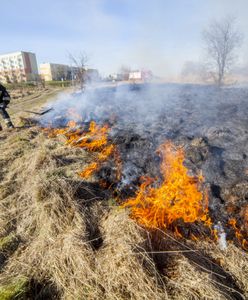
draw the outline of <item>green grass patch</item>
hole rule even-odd
[[[0,287],[0,300],[8,300],[17,299],[24,296],[24,295],[27,291],[28,281],[26,278],[21,277],[8,284],[1,286]]]
[[[20,83],[13,83],[5,84],[6,89],[9,90],[13,90],[19,88],[33,88],[37,86],[38,85],[34,82],[22,82]]]
[[[0,239],[0,252],[6,251],[7,249],[11,247],[12,244],[16,242],[16,236],[13,234],[9,234],[8,236],[1,238]],[[1,297],[0,299],[1,300]]]
[[[47,81],[46,80],[45,85],[57,87],[67,87],[71,86],[71,81],[69,80],[65,81]]]

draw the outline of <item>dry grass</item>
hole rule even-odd
[[[129,218],[127,211],[107,205],[107,200],[98,200],[92,196],[92,201],[74,193],[81,184],[76,174],[91,158],[81,149],[73,149],[62,145],[59,141],[47,139],[38,128],[14,130],[10,135],[4,132],[0,134],[0,240],[13,235],[19,242],[17,249],[8,252],[0,270],[0,300],[5,286],[9,289],[17,278],[25,278],[29,283],[27,292],[38,299],[102,299],[111,300],[117,299],[233,299],[231,293],[223,291],[215,281],[211,273],[200,269],[187,257],[180,253],[174,255],[173,266],[159,272],[148,245],[147,232]],[[231,244],[226,252],[222,252],[213,244],[205,242],[195,246],[217,261],[222,269],[233,277],[243,293],[248,293],[248,285],[247,254]],[[94,240],[102,239],[97,248],[93,246]],[[14,286],[14,295],[19,294]]]
[[[174,299],[186,300],[191,299],[214,299],[218,300],[223,299],[230,299],[224,297],[213,284],[211,277],[209,274],[198,271],[189,261],[188,259],[181,255],[177,256],[177,262],[168,280],[168,288],[170,288],[173,300]]]
[[[8,219],[5,223],[12,225],[18,236],[22,238],[23,244],[11,258],[5,270],[4,274],[11,276],[17,276],[20,274],[34,279],[40,282],[49,281],[55,285],[57,290],[62,292],[64,298],[68,299],[82,295],[88,295],[94,287],[93,283],[95,275],[92,271],[91,260],[92,251],[87,240],[83,213],[74,200],[72,188],[65,180],[53,173],[57,168],[57,163],[49,151],[44,149],[43,145],[30,153],[29,151],[17,161],[15,160],[11,166],[8,181],[3,184],[12,186],[12,193],[3,199],[2,203],[6,209],[4,215]],[[20,178],[20,180],[14,180],[14,178]]]
[[[104,289],[105,299],[169,299],[165,287],[160,279],[154,263],[145,251],[141,246],[144,242],[144,231],[140,228],[129,218],[127,212],[117,209],[110,212],[101,220],[101,224],[104,241],[103,245],[96,255],[97,271],[101,279],[101,283]]]
[[[237,247],[231,243],[229,243],[228,247],[225,251],[221,251],[217,245],[213,244],[210,245],[206,243],[201,243],[200,247],[206,248],[206,253],[212,257],[229,273],[236,279],[237,284],[245,293],[246,298],[248,298],[248,255],[241,249]]]

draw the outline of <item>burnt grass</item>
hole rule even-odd
[[[176,145],[185,149],[185,165],[189,168],[189,175],[198,175],[201,171],[205,179],[205,185],[209,193],[209,207],[210,215],[214,223],[221,222],[225,228],[228,238],[235,239],[233,230],[227,225],[230,218],[235,218],[240,229],[246,237],[248,229],[243,216],[248,202],[248,87],[227,87],[219,88],[214,86],[167,84],[133,84],[108,88],[99,88],[80,94],[73,95],[71,99],[61,99],[53,105],[54,110],[40,120],[42,125],[51,124],[55,127],[64,127],[73,117],[67,114],[70,109],[74,109],[77,114],[81,116],[84,122],[78,120],[78,125],[84,126],[86,131],[91,120],[99,124],[108,124],[111,129],[108,142],[115,144],[120,154],[122,166],[122,173],[121,180],[116,180],[116,167],[113,159],[103,165],[97,176],[99,181],[104,181],[122,201],[134,195],[139,187],[141,176],[148,176],[158,179],[156,184],[159,184],[162,178],[159,170],[161,159],[156,152],[158,146],[169,139]]]
[[[186,157],[185,164],[188,168],[191,175],[202,173],[205,179],[205,184],[209,192],[209,203],[210,215],[214,222],[221,221],[224,226],[230,218],[236,218],[239,227],[243,229],[245,235],[247,230],[241,215],[248,203],[248,89],[235,87],[216,88],[211,86],[177,85],[144,86],[132,86],[123,91],[115,90],[97,91],[96,104],[110,106],[109,114],[115,115],[115,121],[112,123],[110,141],[118,146],[121,156],[121,160],[123,165],[121,181],[117,183],[116,187],[123,199],[135,193],[140,182],[140,177],[146,175],[154,178],[160,176],[159,171],[160,158],[156,152],[157,147],[167,140],[172,140],[174,144],[184,148]],[[110,164],[102,168],[98,175],[100,179],[104,178],[113,183],[115,176],[114,167]],[[100,119],[93,113],[97,122],[106,122],[110,118]],[[233,238],[232,230],[227,226],[227,234]]]
[[[177,147],[183,147],[185,154],[185,164],[192,176],[202,173],[205,179],[204,184],[209,194],[209,214],[214,224],[221,222],[227,235],[227,240],[232,240],[235,246],[242,248],[240,242],[235,236],[235,232],[228,222],[231,218],[235,218],[244,238],[248,237],[247,220],[244,213],[248,203],[248,88],[234,87],[217,88],[212,86],[182,85],[133,85],[114,88],[103,88],[81,94],[75,95],[70,99],[58,101],[54,106],[54,110],[46,115],[39,120],[42,127],[52,122],[54,127],[64,127],[71,118],[67,114],[69,107],[76,107],[77,112],[82,115],[85,122],[77,121],[78,125],[88,128],[90,121],[94,121],[99,124],[104,124],[108,123],[110,127],[109,142],[116,145],[122,162],[122,170],[121,179],[117,179],[116,161],[112,158],[104,163],[91,182],[82,181],[78,178],[66,179],[68,184],[75,187],[73,191],[73,197],[86,216],[85,223],[85,232],[91,248],[96,253],[103,248],[105,242],[100,223],[104,209],[109,210],[107,200],[117,197],[121,202],[134,195],[141,183],[141,176],[148,176],[157,179],[155,184],[159,185],[163,179],[160,170],[161,158],[156,151],[159,145],[170,139]],[[246,292],[233,275],[206,251],[183,239],[178,241],[164,238],[164,234],[159,231],[149,232],[149,236],[142,247],[151,252],[150,256],[161,276],[170,277],[177,267],[177,260],[185,258],[200,272],[211,274],[216,290],[227,299],[244,299]],[[33,292],[31,296],[41,299],[46,293],[43,289],[47,287],[47,298],[60,293],[49,283],[41,283],[32,280],[30,284]],[[211,234],[199,224],[189,225],[179,221],[178,225],[184,237],[189,238],[191,233],[206,236]],[[66,157],[62,153],[53,156],[57,167],[68,167],[79,162],[78,157]],[[177,255],[157,252],[166,250],[193,250]],[[7,259],[4,255],[2,261],[4,267]],[[0,143],[4,142],[5,136],[0,136]],[[0,172],[0,179],[4,178],[4,173]],[[101,181],[105,181],[105,189],[101,185]],[[0,167],[6,161],[2,159]],[[98,208],[99,202],[102,207]]]

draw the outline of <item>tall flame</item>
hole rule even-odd
[[[129,207],[131,211],[131,216],[141,224],[149,228],[173,228],[175,232],[177,232],[176,221],[181,219],[186,223],[192,223],[197,221],[201,221],[206,225],[210,226],[211,222],[208,216],[208,199],[206,191],[201,192],[200,188],[203,182],[203,176],[192,177],[188,175],[188,171],[184,164],[184,151],[175,147],[171,142],[167,142],[158,147],[158,153],[162,156],[161,171],[163,178],[163,183],[158,187],[154,187],[150,185],[155,179],[147,178],[146,177],[135,197],[128,200],[123,206],[125,207]]]

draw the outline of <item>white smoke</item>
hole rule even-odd
[[[227,247],[226,234],[222,225],[221,222],[218,222],[215,226],[214,224],[214,228],[217,232],[219,248],[222,250],[226,250]]]

